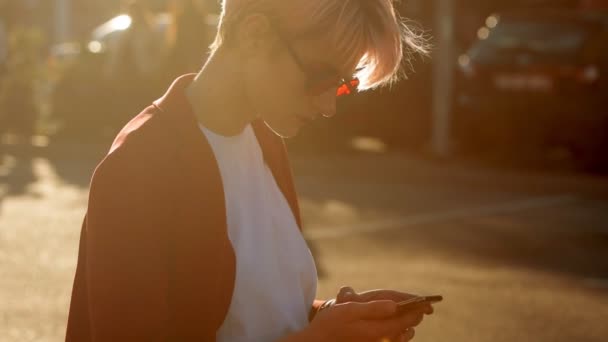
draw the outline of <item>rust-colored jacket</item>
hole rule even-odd
[[[67,327],[66,342],[101,341],[214,341],[230,305],[235,279],[235,255],[227,234],[226,212],[222,182],[214,154],[199,126],[184,93],[185,88],[193,79],[194,75],[185,75],[176,80],[165,95],[134,118],[120,132],[107,155],[96,169],[91,181],[88,208],[82,228],[77,266]],[[265,158],[300,227],[301,223],[296,194],[283,140],[267,128],[263,122],[256,121],[253,126]],[[311,309],[311,319],[322,301],[315,300]]]

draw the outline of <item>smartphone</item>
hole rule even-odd
[[[397,303],[397,310],[396,315],[402,314],[427,304],[431,304],[439,302],[443,300],[443,297],[440,295],[435,295],[431,296],[420,296],[414,297],[404,301]]]

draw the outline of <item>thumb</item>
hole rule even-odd
[[[336,298],[337,303],[342,303],[350,301],[355,301],[356,297],[356,293],[352,287],[346,286],[342,286],[344,287],[341,287],[338,294]]]

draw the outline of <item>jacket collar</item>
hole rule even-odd
[[[176,79],[162,97],[153,103],[160,111],[175,118],[172,122],[176,125],[182,142],[178,150],[178,157],[184,161],[189,162],[199,154],[204,154],[210,156],[210,161],[215,167],[214,173],[221,182],[218,165],[212,150],[205,136],[201,131],[194,111],[186,96],[186,89],[194,79],[197,74],[186,74]],[[266,163],[269,167],[280,189],[289,203],[297,223],[301,230],[301,221],[297,197],[283,139],[270,130],[262,120],[255,120],[252,124]]]

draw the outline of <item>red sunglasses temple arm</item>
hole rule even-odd
[[[359,84],[359,80],[355,78],[349,81],[344,81],[343,79],[343,83],[338,87],[337,91],[336,96],[339,96],[348,95],[355,91],[356,88]]]

